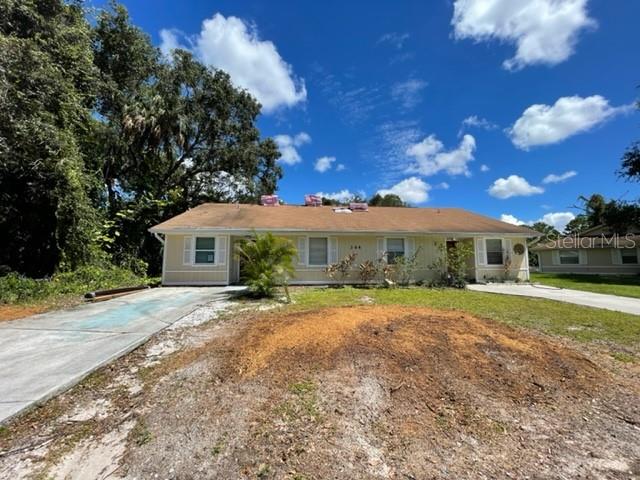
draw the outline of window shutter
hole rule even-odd
[[[378,260],[382,259],[385,253],[385,243],[384,238],[377,238],[377,256],[376,260]]]
[[[609,250],[611,251],[612,263],[614,265],[621,265],[622,263],[621,250],[616,248],[613,248]]]
[[[415,239],[413,238],[405,238],[405,256],[408,258],[412,257],[415,251]]]
[[[307,241],[306,237],[300,237],[299,236],[297,245],[298,263],[300,265],[306,265],[307,253]]]
[[[579,254],[579,264],[582,265],[586,265],[587,263],[587,251],[584,249],[580,249],[578,250]]]
[[[227,237],[222,236],[220,237],[216,237],[215,252],[215,265],[226,265],[227,251]]]
[[[191,265],[193,262],[192,258],[192,254],[193,248],[192,249],[193,237],[191,236],[185,236],[183,246],[183,265]]]
[[[328,258],[328,263],[331,264],[336,263],[338,260],[338,241],[336,237],[329,237],[328,241],[329,245]]]
[[[486,257],[485,238],[475,238],[476,252],[476,263],[479,265],[487,265]]]
[[[560,265],[560,260],[559,251],[557,250],[553,250],[552,253],[552,264],[555,265]]]

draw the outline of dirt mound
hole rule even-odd
[[[130,445],[125,464],[129,477],[147,478],[170,470],[178,478],[284,478],[307,479],[334,478],[370,479],[465,478],[625,478],[640,472],[640,431],[635,425],[640,416],[637,391],[623,391],[609,375],[572,349],[550,339],[461,313],[415,308],[370,305],[327,309],[304,313],[274,313],[235,320],[215,340],[200,349],[178,354],[148,401],[153,406],[144,423],[152,440],[148,445]]]
[[[281,374],[285,382],[291,375],[336,368],[337,364],[356,361],[374,364],[372,372],[399,389],[400,385],[430,392],[436,397],[453,385],[461,382],[486,390],[483,395],[509,396],[516,401],[529,401],[546,396],[558,390],[569,392],[592,389],[599,384],[603,373],[587,359],[576,352],[537,336],[527,334],[500,324],[460,313],[393,306],[361,306],[329,309],[300,314],[272,315],[252,324],[237,340],[229,364],[242,375],[251,377],[268,371],[276,379]]]

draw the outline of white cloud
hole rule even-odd
[[[461,132],[466,128],[471,127],[478,128],[486,130],[494,130],[498,128],[498,125],[484,118],[479,117],[474,115],[468,117],[463,120],[462,125]]]
[[[484,173],[488,172],[490,169],[490,167],[485,164],[482,164],[480,167],[480,171]]]
[[[386,43],[391,45],[398,49],[402,49],[406,40],[410,37],[409,33],[390,32],[383,35],[378,39],[377,44],[381,44]]]
[[[564,231],[565,228],[568,223],[575,218],[574,214],[570,212],[554,212],[545,214],[542,218],[538,220],[553,226],[560,232]]]
[[[387,189],[380,189],[377,193],[383,196],[389,194],[394,194],[400,197],[403,201],[414,204],[418,204],[426,202],[429,198],[428,192],[431,188],[431,186],[422,180],[416,177],[410,177]]]
[[[272,42],[260,39],[255,26],[248,25],[241,19],[233,16],[225,17],[217,12],[213,17],[204,21],[200,33],[192,37],[185,37],[186,47],[182,45],[178,37],[181,33],[175,30],[161,30],[161,51],[166,52],[178,47],[189,49],[206,64],[227,71],[236,85],[247,90],[255,96],[262,105],[265,112],[270,112],[280,107],[290,107],[306,100],[307,94],[304,81],[295,77],[290,65],[283,60]]]
[[[577,171],[571,170],[558,175],[554,174],[550,174],[545,177],[541,182],[545,184],[556,183],[560,183],[565,181],[577,175]]]
[[[169,57],[172,51],[180,48],[184,49],[188,48],[182,45],[178,37],[181,36],[181,32],[177,30],[171,29],[162,29],[159,34],[161,41],[160,47],[161,53],[165,56]]]
[[[345,203],[351,200],[354,196],[358,195],[362,197],[366,197],[365,196],[364,192],[352,193],[349,189],[344,189],[337,192],[330,193],[322,192],[317,192],[316,195],[321,197],[330,199],[335,200],[342,203]]]
[[[318,158],[315,163],[314,168],[317,172],[323,173],[331,169],[332,164],[336,161],[335,157],[324,156],[319,158]]]
[[[423,80],[412,78],[405,81],[396,83],[391,87],[391,96],[394,101],[400,103],[403,108],[408,110],[413,108],[419,104],[422,100],[422,90],[427,87],[428,83]]]
[[[500,220],[504,222],[516,225],[526,225],[530,226],[537,222],[543,222],[556,228],[559,232],[563,232],[568,223],[576,217],[572,212],[554,212],[552,213],[547,213],[542,217],[535,221],[523,221],[510,214],[501,214]]]
[[[433,134],[423,139],[421,142],[411,145],[406,151],[407,155],[415,158],[415,163],[409,166],[407,171],[413,173],[418,173],[422,175],[433,175],[439,172],[444,171],[451,175],[470,175],[467,163],[473,160],[476,143],[474,137],[468,134],[464,135],[459,145],[456,149],[448,151],[444,151],[444,145]]]
[[[280,151],[281,155],[279,161],[288,165],[293,165],[303,161],[298,152],[297,148],[311,142],[311,138],[306,132],[301,132],[294,136],[284,135],[276,135],[274,139]]]
[[[509,136],[516,147],[526,150],[534,146],[551,144],[560,142],[569,137],[586,131],[618,114],[630,111],[631,106],[614,107],[610,106],[608,100],[599,95],[583,98],[578,96],[562,97],[557,100],[554,105],[536,104],[532,105],[525,110],[521,116],[508,131]]]
[[[507,223],[515,225],[525,225],[526,223],[518,219],[514,216],[509,214],[502,214],[500,218],[501,221]]]
[[[342,171],[346,169],[346,166],[343,164],[341,163],[337,164],[335,171],[336,170],[338,172]]]
[[[548,65],[555,65],[568,59],[573,53],[581,31],[596,26],[596,22],[588,16],[587,7],[588,0],[455,0],[452,22],[455,36],[458,39],[472,39],[478,41],[497,40],[517,45],[515,56],[503,62],[504,69],[517,70],[529,65],[543,64]]]
[[[527,180],[522,177],[515,175],[510,175],[509,177],[496,179],[488,190],[489,194],[494,197],[501,199],[507,199],[516,196],[529,196],[543,193],[544,189],[541,187],[530,185]]]
[[[442,182],[438,184],[434,187],[440,189],[447,190],[451,187],[450,186],[447,182]]]

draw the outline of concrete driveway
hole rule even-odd
[[[43,401],[71,387],[91,372],[139,346],[153,335],[202,305],[225,299],[238,287],[197,287],[170,288],[166,287],[143,291],[104,302],[88,304],[72,309],[47,313],[12,321],[0,323],[0,424],[23,410]]]
[[[640,315],[640,299],[575,290],[541,285],[519,284],[473,284],[468,286],[469,290],[491,293],[533,297],[549,299],[569,303],[627,313],[636,315]]]

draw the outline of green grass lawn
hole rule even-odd
[[[605,341],[634,349],[640,347],[640,316],[541,299],[503,295],[452,289],[434,289],[424,288],[394,289],[375,288],[365,289],[347,287],[343,288],[292,288],[293,305],[286,307],[291,310],[303,310],[326,307],[362,304],[362,297],[371,297],[376,304],[393,304],[459,310],[515,326],[538,330],[547,333],[571,338],[582,342]]]
[[[597,293],[610,294],[631,297],[640,298],[640,276],[633,275],[625,276],[601,275],[558,274],[555,273],[531,273],[531,281],[546,285],[564,288],[588,291]]]

